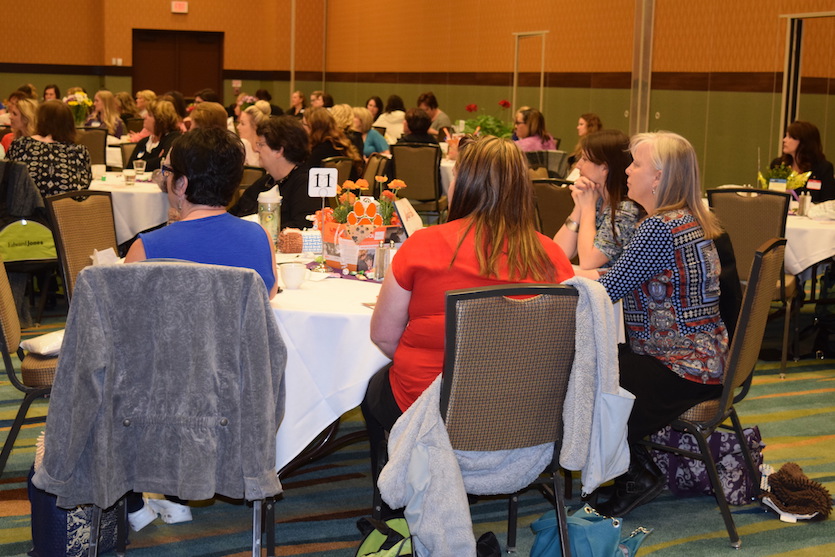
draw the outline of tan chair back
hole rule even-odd
[[[128,168],[128,162],[136,148],[137,143],[124,143],[120,145],[122,165],[122,168]]]
[[[562,186],[557,180],[539,179],[533,181],[539,228],[540,232],[550,238],[554,237],[574,208],[574,201],[572,197],[570,188]]]
[[[128,118],[125,123],[125,127],[128,132],[132,132],[137,133],[141,132],[144,126],[144,119],[139,117],[135,118]]]
[[[363,173],[363,177],[369,184],[375,197],[379,196],[380,190],[379,184],[375,179],[376,176],[386,176],[387,168],[390,159],[384,155],[377,153],[373,153],[368,159]]]
[[[746,282],[754,259],[754,255],[758,248],[769,239],[785,237],[786,223],[789,206],[790,194],[767,190],[758,190],[750,188],[721,188],[707,191],[708,202],[714,213],[730,237],[741,282]]]
[[[527,447],[548,443],[560,443],[562,436],[562,409],[574,357],[577,292],[573,287],[562,285],[513,285],[452,291],[447,292],[444,361],[441,408],[453,449],[470,451],[492,451]],[[534,296],[523,299],[507,297],[521,295]]]
[[[17,352],[21,339],[21,330],[20,323],[12,291],[2,258],[0,258],[0,326],[2,329],[0,336],[0,340],[3,344],[2,349],[3,353],[13,354]]]
[[[349,179],[354,162],[355,161],[349,157],[337,156],[322,159],[322,167],[327,168],[336,168],[338,172],[338,185],[342,185],[345,181]]]
[[[56,241],[56,246],[61,263],[64,280],[69,300],[74,288],[78,273],[91,264],[91,256],[95,250],[101,251],[111,247],[118,252],[111,196],[110,192],[79,190],[45,198]]]
[[[403,197],[413,200],[425,202],[430,201],[436,201],[441,197],[439,173],[441,154],[440,147],[436,144],[412,143],[399,143],[390,146],[392,157],[393,178],[402,180],[409,186],[400,192]]]
[[[106,150],[107,146],[106,144],[107,132],[106,128],[79,128],[77,131],[76,143],[87,146],[90,156],[91,164],[106,164]]]

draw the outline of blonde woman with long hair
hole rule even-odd
[[[5,152],[8,152],[11,144],[14,140],[23,137],[29,137],[36,134],[38,103],[31,99],[23,98],[12,104],[9,110],[9,116],[11,133],[5,135],[2,139],[2,146]]]
[[[249,166],[261,166],[260,157],[257,151],[253,149],[253,145],[257,142],[257,131],[258,125],[270,119],[270,107],[268,102],[264,101],[259,101],[254,104],[246,108],[241,112],[237,128],[237,132],[243,143],[246,151],[245,164]]]
[[[640,442],[646,436],[664,427],[682,413],[700,402],[721,397],[729,339],[719,306],[721,264],[715,242],[722,231],[716,219],[702,202],[697,159],[692,145],[682,136],[668,132],[638,134],[631,139],[630,145],[633,161],[626,171],[629,198],[643,207],[647,214],[617,261],[600,280],[613,302],[623,299],[628,341],[619,351],[620,385],[636,397],[628,423],[628,439],[632,456],[628,472],[615,480],[615,493],[608,501],[595,505],[598,512],[607,516],[622,516],[657,496],[667,483]]]
[[[105,127],[109,135],[119,138],[124,134],[124,124],[120,117],[115,98],[112,92],[105,90],[100,90],[94,95],[93,104],[93,110],[91,115],[84,123],[84,127]]]

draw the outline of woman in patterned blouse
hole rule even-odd
[[[569,258],[578,255],[581,270],[589,270],[610,267],[617,260],[634,233],[641,210],[635,202],[627,198],[627,177],[624,170],[633,162],[629,150],[629,139],[621,130],[610,129],[588,134],[581,138],[581,155],[577,164],[581,177],[570,186],[575,204],[571,214],[554,238]]]
[[[623,516],[639,505],[651,501],[663,488],[665,481],[647,453],[636,442],[663,427],[696,403],[720,397],[729,337],[719,311],[719,279],[721,268],[714,240],[722,232],[719,224],[702,202],[696,155],[691,145],[684,137],[668,132],[637,134],[629,144],[634,161],[627,169],[629,196],[646,210],[647,214],[619,259],[600,280],[613,302],[623,299],[628,341],[619,351],[620,385],[637,397],[627,426],[632,458],[628,472],[615,480],[615,495],[595,508],[606,516]]]
[[[44,102],[38,109],[36,134],[30,137],[21,137],[13,141],[8,153],[8,159],[25,163],[28,167],[30,175],[44,197],[69,191],[88,188],[92,180],[90,157],[87,147],[75,143],[76,131],[72,113],[67,105],[57,100]]]

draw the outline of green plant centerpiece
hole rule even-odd
[[[499,116],[482,113],[464,121],[464,133],[478,135],[492,135],[501,138],[511,138],[513,131],[513,124],[503,121]],[[501,100],[498,104],[500,108],[498,114],[506,116],[506,114],[511,105],[509,101],[505,100]],[[477,104],[469,104],[465,108],[468,113],[476,113],[480,111]]]
[[[786,190],[793,190],[804,187],[812,171],[802,173],[798,173],[786,165],[782,163],[778,166],[768,168],[761,172],[758,172],[758,184],[763,189],[768,189],[769,183],[773,180],[786,180]]]

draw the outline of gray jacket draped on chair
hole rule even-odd
[[[216,494],[255,501],[282,491],[275,471],[275,435],[284,413],[284,371],[287,355],[261,277],[252,270],[185,263],[148,262],[140,264],[89,267],[80,273],[70,309],[47,419],[44,460],[33,481],[37,486],[58,496],[58,506],[65,507],[92,503],[107,509],[129,490],[164,493],[190,500],[206,499]]]

